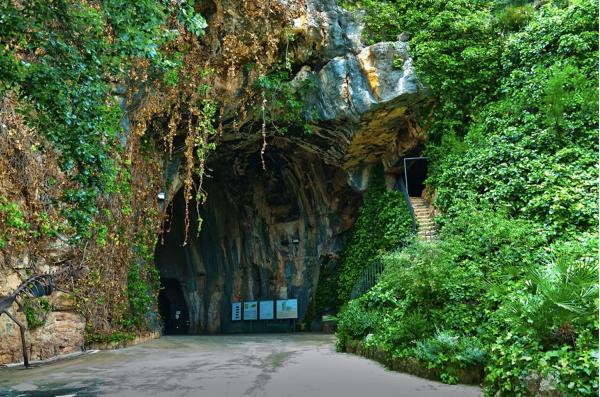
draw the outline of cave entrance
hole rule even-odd
[[[207,165],[211,177],[204,180],[203,188],[208,200],[200,205],[196,202],[186,203],[184,186],[169,187],[167,191],[176,191],[168,204],[162,236],[155,249],[155,261],[165,288],[161,296],[161,313],[164,319],[166,333],[182,333],[194,334],[279,332],[301,329],[320,329],[319,313],[313,314],[314,301],[321,270],[321,257],[336,254],[342,248],[343,234],[354,222],[362,196],[348,185],[348,173],[340,167],[326,163],[321,157],[322,153],[309,150],[284,137],[273,139],[263,157],[259,152],[261,145],[251,145],[245,152],[236,144],[223,143]],[[296,327],[289,312],[281,318],[275,309],[278,300],[297,300]],[[258,309],[239,319],[233,315],[233,302],[258,303]],[[261,316],[260,302],[272,301],[274,314]],[[180,310],[179,323],[175,323],[175,310]],[[175,309],[177,302],[188,309]],[[186,221],[186,205],[189,211]]]
[[[185,300],[181,286],[178,280],[170,278],[161,279],[161,289],[159,295],[159,310],[164,326],[164,335],[183,334],[188,334],[190,325],[188,307]]]
[[[428,157],[406,157],[404,160],[404,172],[405,182],[409,197],[420,197],[425,189],[425,181],[427,177],[427,171],[428,162],[427,164]]]

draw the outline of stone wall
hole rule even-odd
[[[42,360],[58,355],[76,352],[82,350],[84,342],[83,336],[85,325],[84,319],[74,311],[71,299],[64,293],[57,291],[51,294],[48,298],[52,309],[48,314],[44,325],[26,332],[27,346],[30,360]],[[0,315],[0,364],[19,362],[23,360],[19,327],[6,315]],[[0,284],[0,296],[7,294],[15,289],[20,284],[22,279],[19,275],[19,269],[13,270],[0,267],[0,279],[5,281]],[[27,323],[24,314],[17,311],[16,303],[11,311],[23,323]]]

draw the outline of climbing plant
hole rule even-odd
[[[186,225],[190,225],[191,204],[201,205],[207,198],[203,185],[207,162],[221,135],[224,104],[232,103],[233,126],[238,129],[250,120],[244,118],[255,106],[257,95],[256,80],[278,70],[281,49],[287,53],[294,36],[288,26],[298,4],[281,5],[268,2],[238,2],[248,29],[231,30],[216,23],[211,31],[201,12],[210,11],[205,4],[192,0],[176,1],[155,0],[139,2],[108,0],[93,2],[73,0],[5,2],[0,5],[0,95],[2,99],[0,146],[0,197],[0,244],[5,254],[16,257],[26,251],[33,258],[27,271],[39,272],[36,254],[57,238],[69,246],[64,255],[80,256],[86,270],[72,290],[76,308],[86,318],[86,341],[115,341],[152,327],[158,289],[158,276],[151,257],[165,211],[157,203],[157,194],[166,187],[162,176],[164,163],[183,153],[182,171],[186,206]],[[219,82],[235,79],[251,61],[257,69],[248,75],[246,83],[232,91]],[[268,99],[267,107],[278,109],[278,93]],[[223,57],[210,56],[218,41]],[[289,70],[291,62],[286,54],[284,63]]]
[[[392,249],[400,248],[412,238],[412,219],[403,195],[400,191],[385,189],[382,167],[374,167],[373,174],[370,179],[369,186],[364,194],[358,217],[347,239],[347,244],[343,251],[338,275],[339,279],[338,292],[341,303],[349,298],[351,289],[363,270],[377,260],[378,255]]]

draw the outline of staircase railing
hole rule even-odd
[[[360,277],[351,290],[351,299],[355,299],[363,295],[371,289],[376,283],[384,268],[383,263],[379,260],[376,261],[364,270]],[[416,217],[407,189],[403,180],[399,178],[394,188],[402,192],[412,220],[412,226],[413,234],[417,234],[417,224]]]
[[[371,289],[376,283],[379,277],[384,270],[384,266],[381,261],[377,260],[364,270],[361,276],[354,286],[351,292],[351,299],[355,299],[363,295]]]
[[[417,222],[416,217],[412,203],[409,196],[408,191],[404,182],[401,177],[397,181],[395,188],[403,193],[404,198],[410,213],[412,220],[412,224],[413,234],[417,234]]]

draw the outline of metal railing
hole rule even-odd
[[[364,270],[360,277],[351,290],[351,299],[355,299],[363,295],[371,289],[376,283],[379,277],[384,270],[384,264],[379,259]],[[417,223],[415,214],[405,183],[400,177],[395,185],[395,189],[403,193],[404,199],[412,219],[412,226],[413,234],[417,234]]]
[[[351,292],[351,299],[355,299],[363,295],[371,289],[376,283],[379,277],[384,270],[384,266],[382,262],[378,260],[365,269],[363,273],[359,279],[355,284]]]
[[[403,193],[404,198],[410,214],[411,216],[412,222],[413,234],[417,234],[417,222],[416,217],[412,203],[409,196],[408,191],[404,182],[400,177],[397,181],[395,188]]]

